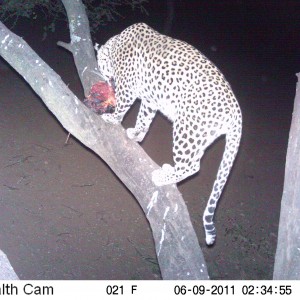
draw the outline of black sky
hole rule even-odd
[[[209,43],[218,43],[222,48],[239,51],[267,51],[294,52],[299,51],[300,42],[300,1],[275,1],[237,0],[233,1],[227,0],[212,0],[208,1],[200,0],[174,0],[175,6],[174,32],[186,31],[190,30],[191,33],[199,32],[199,37]],[[159,1],[155,0],[150,2],[150,6],[156,8],[156,13],[160,6],[165,6],[166,1]]]

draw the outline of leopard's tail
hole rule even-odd
[[[226,135],[226,142],[225,149],[223,155],[217,174],[210,197],[209,198],[203,217],[203,223],[205,231],[206,239],[206,244],[211,245],[215,242],[216,236],[216,231],[215,226],[213,221],[215,209],[216,209],[217,203],[220,197],[229,175],[238,151],[239,146],[241,137],[242,126],[241,119],[241,114],[240,118],[232,124],[231,128]]]

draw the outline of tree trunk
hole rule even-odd
[[[25,41],[11,32],[0,22],[0,54],[29,84],[40,97],[66,130],[101,157],[132,193],[140,204],[150,224],[154,238],[156,251],[163,279],[208,279],[207,268],[193,228],[190,219],[184,200],[174,184],[163,187],[158,187],[153,184],[151,178],[152,171],[158,167],[147,155],[139,145],[127,138],[125,131],[120,125],[116,126],[105,123],[100,117],[84,106],[62,81],[60,77],[33,51]],[[91,40],[83,37],[89,28],[88,23],[76,22],[71,18],[69,22],[71,28],[71,45],[62,44],[73,53],[81,53],[79,57],[74,56],[75,61],[79,60],[80,67],[78,71],[81,80],[84,73],[89,75],[93,79],[81,81],[87,91],[91,87],[86,84],[91,84],[97,79],[96,74],[92,75],[96,64],[96,61],[92,45],[86,47],[86,43],[91,44]],[[74,1],[63,1],[69,17],[74,16],[79,12],[82,18],[84,9],[80,0]]]
[[[300,81],[300,73],[297,74],[298,80],[294,105],[294,109],[290,131],[286,161],[284,186],[282,199],[278,238],[274,269],[273,279],[288,280],[293,280],[300,279]]]

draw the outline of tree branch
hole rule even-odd
[[[95,54],[90,32],[89,24],[86,12],[84,6],[80,0],[68,1],[70,0],[61,0],[66,10],[69,22],[70,36],[71,43],[58,42],[57,44],[61,46],[71,52],[74,58],[74,60],[84,91],[84,95],[87,97],[89,93],[91,86],[100,80],[105,80],[96,73],[99,73],[98,68],[97,62],[95,58]]]
[[[152,183],[151,176],[152,171],[158,167],[147,155],[140,146],[126,137],[125,130],[120,126],[114,126],[106,123],[81,103],[77,97],[72,93],[59,77],[29,46],[25,41],[11,32],[0,22],[0,54],[15,70],[19,72],[41,98],[49,109],[57,118],[64,128],[102,158],[132,193],[140,204],[150,224],[154,238],[156,251],[163,279],[208,279],[208,274],[202,252],[200,248],[184,201],[175,185],[162,187],[157,187]],[[76,45],[76,49],[82,53],[81,45],[88,42],[84,40]],[[85,62],[87,54],[81,54]],[[82,5],[80,1],[76,0],[77,5]],[[62,1],[70,3],[74,1]],[[83,83],[87,84],[88,80]]]
[[[300,280],[300,241],[299,237],[300,231],[300,189],[299,185],[300,179],[300,99],[300,73],[297,74],[298,79],[294,104],[294,108],[289,136],[288,146],[286,160],[284,185],[282,197],[278,237],[274,268],[273,279],[276,280]]]
[[[66,43],[61,41],[58,41],[57,44],[59,46],[63,48],[64,48],[72,53],[73,53],[73,49],[71,44],[70,43]]]

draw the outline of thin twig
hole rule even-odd
[[[91,184],[87,183],[88,184],[82,184],[80,185],[76,184],[70,185],[73,187],[87,187],[94,186],[94,185],[92,182]]]
[[[70,137],[70,133],[69,131],[67,138],[65,142],[65,145],[69,145],[68,144]]]
[[[9,164],[5,166],[5,168],[13,166],[19,164],[26,162],[29,158],[34,157],[30,155],[29,156],[23,157],[21,158],[17,161]]]
[[[81,217],[83,214],[83,213],[69,206],[63,204],[61,205],[69,209],[74,212],[79,216],[77,217]]]
[[[57,45],[64,48],[72,53],[73,53],[73,48],[71,44],[70,43],[66,43],[61,41],[59,41],[58,40]]]

